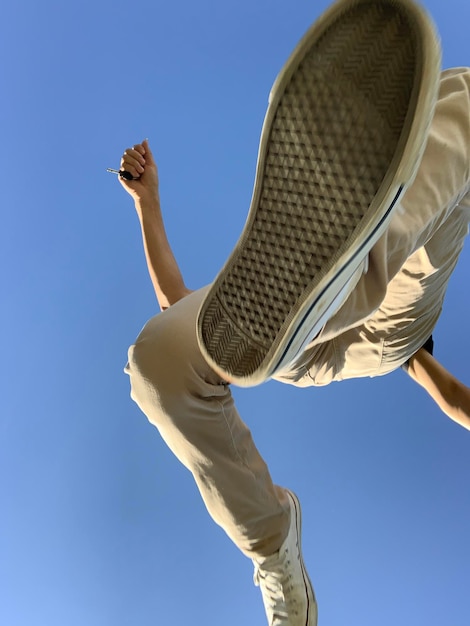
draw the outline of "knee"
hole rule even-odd
[[[175,324],[162,313],[151,319],[145,326],[133,345],[128,350],[128,363],[126,370],[130,377],[132,399],[142,408],[150,404],[154,407],[159,406],[167,396],[177,398],[184,392],[185,371],[190,360],[190,355],[185,353],[187,349],[182,336],[182,329]]]
[[[137,403],[153,424],[161,423],[164,416],[175,419],[186,414],[195,402],[210,400],[225,395],[227,391],[227,384],[212,371],[200,352],[196,331],[196,319],[199,295],[193,294],[150,320],[143,329],[133,346],[129,350],[126,372],[130,377],[132,399]]]

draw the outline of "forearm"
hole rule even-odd
[[[421,349],[410,359],[408,373],[419,385],[425,389],[444,413],[453,420],[468,430],[470,430],[470,389],[467,387],[449,372],[433,357],[426,350]]]
[[[149,273],[159,305],[164,310],[190,293],[185,285],[179,268],[168,241],[163,221],[160,204],[158,170],[147,139],[126,150],[121,159],[120,169],[131,177],[119,176],[119,182],[134,200],[135,207],[140,221],[145,254]]]
[[[159,305],[164,310],[191,292],[186,287],[179,267],[169,244],[164,225],[159,200],[148,202],[136,201],[136,208],[140,221],[145,255],[149,273]]]

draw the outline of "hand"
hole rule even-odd
[[[147,139],[140,144],[136,144],[131,148],[126,149],[121,159],[120,165],[120,169],[129,172],[136,179],[128,181],[119,176],[119,180],[124,189],[129,193],[136,203],[159,203],[159,184],[157,167],[148,143]]]

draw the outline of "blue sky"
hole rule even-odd
[[[208,517],[189,473],[173,458],[154,429],[129,398],[128,378],[122,373],[128,346],[157,307],[146,269],[133,204],[106,167],[117,167],[123,149],[148,136],[159,164],[162,201],[168,232],[189,288],[211,282],[239,235],[249,206],[260,130],[271,84],[298,39],[329,2],[271,0],[139,2],[101,0],[70,2],[19,0],[3,6],[0,33],[2,224],[0,231],[0,266],[3,303],[0,312],[2,335],[0,433],[0,623],[10,626],[180,626],[259,625],[266,623],[259,592],[252,584],[252,567]],[[276,481],[296,490],[304,510],[304,555],[318,596],[321,626],[408,626],[469,626],[470,539],[470,434],[446,419],[401,371],[380,379],[350,381],[320,389],[298,390],[271,382],[256,389],[234,390],[241,416],[247,421]],[[450,285],[444,312],[435,333],[437,356],[470,385],[468,316],[470,249],[468,243]],[[442,35],[445,67],[470,64],[468,30],[470,7],[467,0],[426,1]]]

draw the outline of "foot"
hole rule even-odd
[[[232,254],[215,281],[201,307],[198,319],[198,341],[205,359],[221,377],[242,387],[259,384],[290,365],[317,333],[325,315],[332,315],[331,305],[339,306],[360,278],[366,256],[388,225],[399,199],[412,180],[420,160],[437,93],[440,70],[439,43],[425,13],[410,0],[340,0],[313,25],[288,60],[273,87],[261,138],[253,198],[245,228]]]
[[[291,512],[291,518],[289,534],[278,552],[271,556],[253,560],[255,568],[254,577],[255,584],[260,586],[269,626],[317,626],[317,607],[313,588],[306,571],[301,552],[301,515],[300,504],[296,496],[288,490]]]

